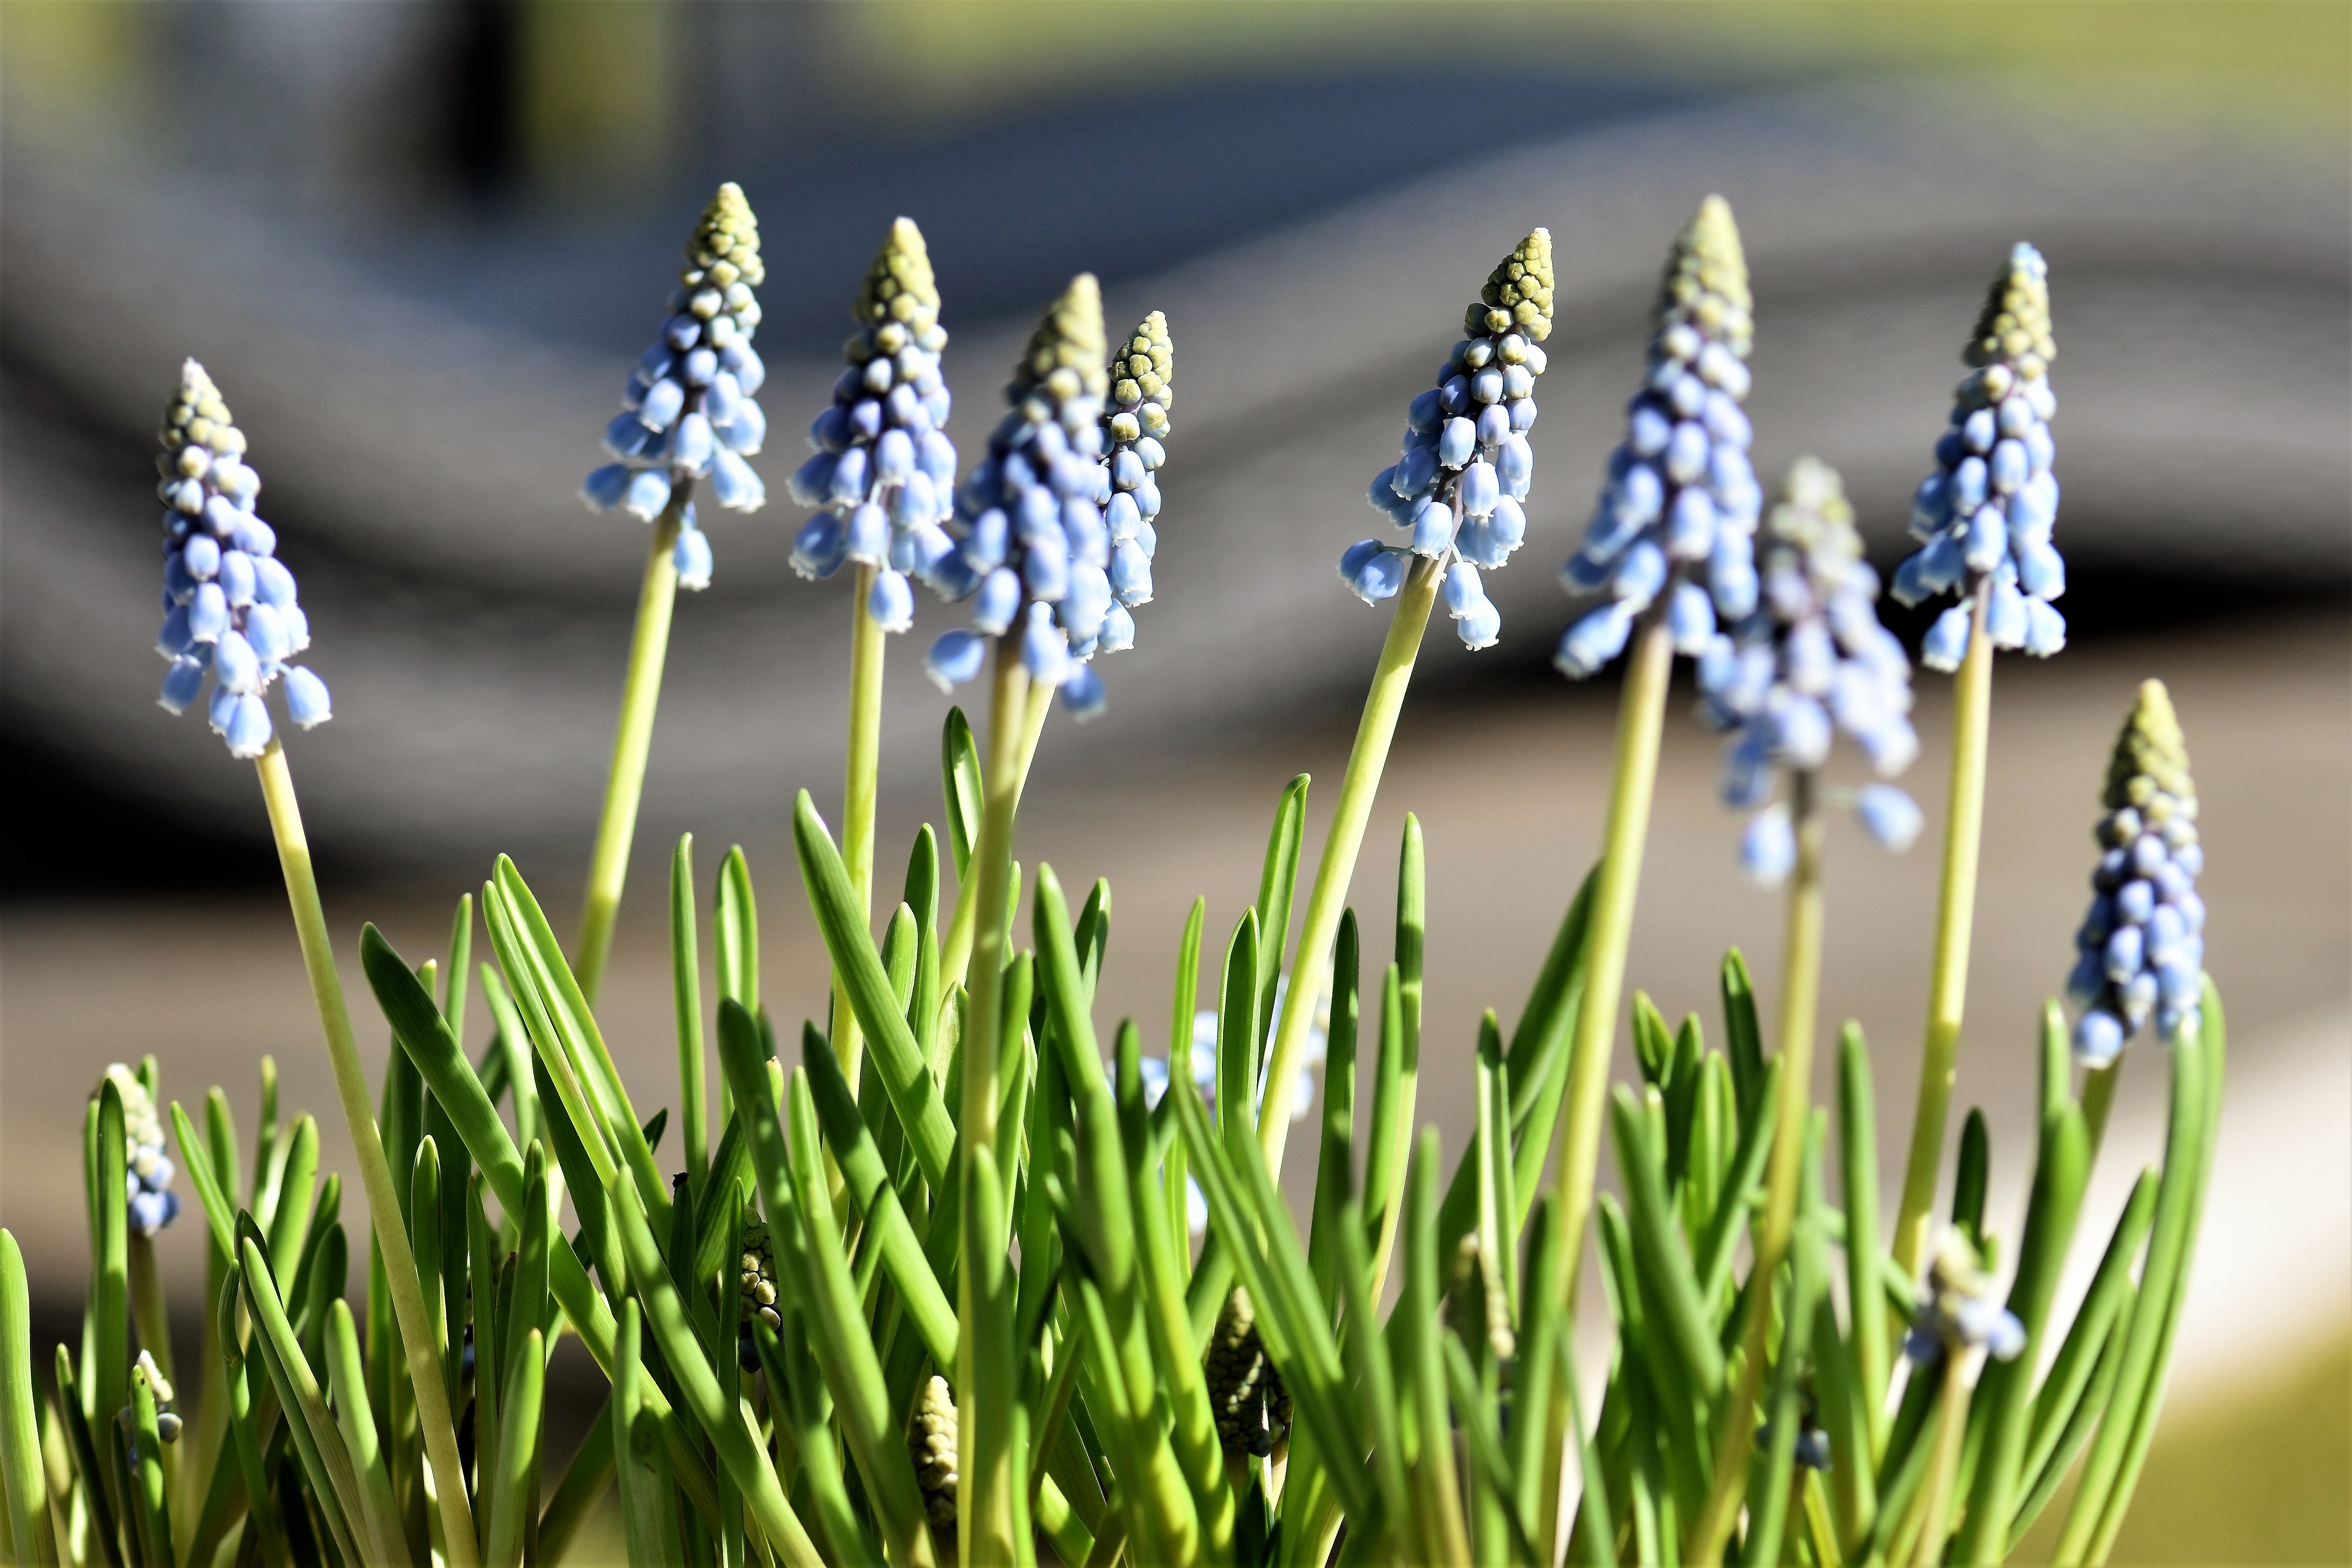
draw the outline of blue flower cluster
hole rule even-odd
[[[2064,564],[2050,540],[2060,500],[2050,424],[2057,409],[2047,370],[2056,352],[2051,330],[2046,261],[2031,244],[2019,243],[1995,281],[1963,359],[1972,371],[1958,385],[1949,427],[1935,447],[1937,468],[1916,489],[1910,519],[1911,531],[1926,544],[1899,565],[1891,585],[1895,598],[1910,606],[1958,589],[1963,601],[1942,613],[1924,639],[1921,660],[1933,669],[1955,670],[1965,656],[1970,634],[1970,601],[1986,583],[1985,626],[1992,646],[2047,658],[2065,646],[2065,620],[2052,604],[2065,589]]]
[[[1165,461],[1164,441],[1171,430],[1168,411],[1172,404],[1172,342],[1163,313],[1154,310],[1140,321],[1111,363],[1110,402],[1104,416],[1105,462],[1111,490],[1102,514],[1111,540],[1108,574],[1113,598],[1094,647],[1063,686],[1063,700],[1078,719],[1099,713],[1108,695],[1090,665],[1091,652],[1115,652],[1132,647],[1136,632],[1132,612],[1153,597],[1152,563],[1156,552],[1156,521],[1161,506],[1157,477]]]
[[[835,382],[833,403],[813,422],[808,438],[814,454],[793,475],[787,488],[797,503],[827,509],[802,528],[793,543],[792,564],[803,576],[826,579],[848,561],[876,569],[866,608],[885,632],[906,632],[913,621],[910,574],[947,591],[935,574],[955,548],[941,524],[950,516],[958,454],[944,432],[951,404],[939,364],[949,334],[939,325],[940,298],[923,236],[911,219],[897,218],[873,264],[853,314],[859,329],[845,343],[845,368]]]
[[[263,693],[282,675],[289,719],[305,731],[332,716],[327,686],[310,669],[285,662],[310,646],[308,625],[291,573],[275,555],[275,531],[253,510],[261,479],[244,458],[247,442],[204,368],[192,358],[183,365],[180,388],[161,426],[158,494],[164,503],[163,622],[155,647],[170,665],[158,700],[174,716],[197,700],[208,670],[215,679],[208,720],[236,758],[261,757],[274,735]]]
[[[1909,664],[1901,644],[1876,618],[1877,576],[1864,558],[1853,512],[1835,469],[1808,457],[1795,463],[1767,523],[1760,594],[1754,608],[1725,632],[1711,632],[1699,656],[1700,717],[1712,729],[1735,731],[1721,790],[1727,805],[1743,809],[1759,805],[1770,796],[1776,768],[1811,773],[1826,763],[1835,731],[1844,731],[1884,778],[1901,773],[1916,755],[1918,742],[1910,720]],[[1769,886],[1784,879],[1795,861],[1796,843],[1789,809],[1776,803],[1754,816],[1743,839],[1741,859],[1749,875]],[[1907,848],[1921,828],[1921,813],[1906,795],[1891,784],[1873,784],[1858,791],[1852,804],[1863,826],[1890,850]],[[1679,624],[1685,602],[1697,600],[1696,615],[1708,616],[1705,594],[1693,584],[1681,583],[1667,610],[1670,623]]]
[[[2093,878],[2095,897],[2076,939],[2081,955],[2069,980],[2069,994],[2084,1010],[2074,1035],[2075,1054],[2087,1065],[2100,1068],[2115,1061],[2130,1037],[2154,1015],[2158,1037],[2168,1042],[2200,1028],[2206,908],[2195,887],[2204,858],[2196,824],[2198,803],[2182,732],[2164,685],[2146,680],[2114,749],[2097,836],[2102,853]]]
[[[1368,491],[1370,505],[1408,536],[1402,546],[1364,539],[1345,550],[1338,566],[1343,583],[1369,605],[1394,596],[1402,585],[1412,555],[1445,571],[1443,597],[1463,643],[1472,650],[1492,646],[1499,637],[1500,614],[1484,592],[1479,571],[1499,569],[1525,540],[1533,456],[1528,435],[1538,416],[1533,386],[1548,363],[1541,342],[1549,336],[1555,286],[1549,231],[1538,226],[1494,268],[1476,302],[1465,308],[1465,336],[1437,372],[1437,384],[1412,401],[1400,460],[1376,476]]]
[[[115,1085],[122,1106],[126,1147],[126,1190],[130,1229],[138,1236],[151,1238],[173,1221],[180,1210],[180,1199],[170,1188],[175,1169],[166,1152],[165,1135],[158,1108],[142,1080],[125,1064],[114,1063],[106,1068],[105,1078]]]
[[[1904,1353],[1916,1363],[1931,1364],[1946,1354],[1981,1350],[1996,1360],[2011,1361],[2024,1350],[2026,1334],[2021,1323],[1997,1298],[1997,1283],[1984,1268],[1976,1247],[1956,1227],[1944,1232],[1925,1279],[1913,1324],[1905,1342]]]
[[[753,289],[764,281],[757,222],[740,187],[731,182],[720,185],[686,247],[687,261],[660,334],[632,372],[623,394],[624,411],[607,426],[603,444],[619,461],[593,470],[583,485],[583,500],[598,512],[620,508],[649,522],[676,504],[681,528],[674,556],[680,586],[697,591],[709,585],[713,560],[707,538],[697,526],[690,495],[694,479],[707,478],[721,508],[750,512],[765,504],[765,486],[745,459],[761,451],[766,419],[753,397],[764,381],[764,365],[751,343],[761,315]]]
[[[1568,677],[1580,679],[1599,670],[1623,649],[1635,620],[1664,595],[1677,649],[1694,655],[1709,646],[1717,617],[1738,622],[1755,610],[1758,587],[1752,542],[1763,499],[1748,457],[1753,429],[1741,405],[1749,389],[1752,306],[1743,250],[1730,208],[1721,196],[1709,195],[1678,237],[1664,269],[1644,382],[1629,405],[1627,433],[1611,458],[1601,495],[1582,545],[1563,568],[1563,582],[1572,595],[1608,591],[1610,598],[1574,622],[1559,639],[1554,663]],[[1710,593],[1695,587],[1689,574],[1704,564]]]
[[[989,451],[957,493],[951,550],[933,569],[932,581],[950,600],[973,599],[972,628],[942,633],[927,656],[927,673],[945,690],[979,674],[991,640],[1017,634],[1020,656],[1033,683],[1065,689],[1065,704],[1082,718],[1100,710],[1100,679],[1083,662],[1097,649],[1116,598],[1111,580],[1112,540],[1105,511],[1113,498],[1112,476],[1104,464],[1105,343],[1098,285],[1091,274],[1080,274],[1037,323],[1006,391],[1010,408],[990,438]]]

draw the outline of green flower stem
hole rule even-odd
[[[1016,633],[999,638],[994,651],[982,826],[972,853],[975,900],[959,1129],[965,1239],[974,1240],[976,1219],[1000,1205],[983,1188],[994,1189],[999,1092],[999,1049],[1008,900],[1019,791],[1022,742],[1030,694]],[[1010,1409],[990,1411],[989,1399],[1018,1397],[1008,1373],[1011,1363],[1009,1302],[1003,1299],[1003,1269],[982,1268],[970,1252],[958,1274],[959,1339],[955,1384],[962,1395],[959,1434],[959,1527],[968,1564],[1010,1563],[1017,1553],[1013,1533],[1015,1457],[991,1440],[1010,1429]]]
[[[281,746],[273,740],[257,764],[309,978],[384,1265],[438,1506],[440,1523],[451,1568],[474,1568],[478,1561],[464,1470],[431,1326],[394,1181],[369,1102],[368,1089],[336,967],[298,804]]]
[[[654,529],[640,594],[604,804],[591,865],[573,967],[583,998],[593,1004],[608,955],[635,826],[676,598],[677,574],[673,554],[692,484],[682,481]]]
[[[1904,1184],[1891,1248],[1895,1271],[1903,1278],[1916,1279],[1926,1255],[1965,1003],[1979,852],[1988,749],[1992,647],[1985,628],[1990,581],[1974,596],[1969,647],[1954,683],[1953,748],[1927,1034]]]
[[[1289,1097],[1320,993],[1326,985],[1340,916],[1404,699],[1443,575],[1434,561],[1417,557],[1401,591],[1382,650],[1376,665],[1301,926],[1289,988],[1265,1071],[1266,1090],[1257,1130],[1269,1173],[1278,1177],[1290,1123]]]
[[[1914,1562],[1916,1568],[1935,1568],[1944,1561],[1944,1551],[1958,1476],[1969,1401],[1965,1367],[1970,1357],[1954,1348],[1945,1352],[1937,1410],[1928,1490],[1924,1506],[1924,1520]]]
[[[858,909],[870,926],[885,634],[868,612],[867,603],[877,568],[863,563],[857,566],[854,586],[849,722],[840,849]],[[833,1045],[845,1076],[855,1091],[860,1078],[863,1042],[843,984],[836,974],[833,989]]]
[[[1755,1414],[1773,1314],[1768,1308],[1772,1287],[1789,1248],[1804,1158],[1822,940],[1822,850],[1825,829],[1811,773],[1792,775],[1791,803],[1797,837],[1797,859],[1789,888],[1784,943],[1774,1136],[1769,1156],[1763,1221],[1748,1278],[1753,1293],[1745,1327],[1745,1356],[1718,1432],[1710,1494],[1694,1525],[1685,1561],[1703,1568],[1720,1560],[1747,1488],[1749,1454],[1754,1441]]]

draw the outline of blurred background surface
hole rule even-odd
[[[1399,419],[1489,265],[1534,223],[1554,231],[1560,283],[1528,552],[1492,582],[1505,638],[1475,659],[1433,631],[1358,881],[1368,929],[1381,931],[1402,813],[1421,816],[1432,855],[1431,1049],[1422,1105],[1459,1148],[1477,1008],[1510,1016],[1600,834],[1614,679],[1569,689],[1546,664],[1568,610],[1556,584],[1637,368],[1659,257],[1698,197],[1719,189],[1739,212],[1758,297],[1757,457],[1768,475],[1811,450],[1843,469],[1876,558],[1891,565],[1987,278],[2018,237],[2052,259],[2072,647],[2047,666],[2002,660],[1962,1100],[1989,1110],[2013,1217],[2030,1148],[2028,1034],[2068,963],[2105,747],[2138,678],[2170,681],[2197,760],[2210,855],[2211,964],[2235,1025],[2223,1152],[2167,1423],[2124,1553],[2143,1561],[2352,1562],[2352,11],[2340,5],[1039,5],[463,3],[11,5],[0,9],[0,738],[13,805],[0,858],[0,1216],[23,1237],[58,1331],[79,1310],[78,1106],[106,1061],[155,1051],[178,1098],[219,1081],[249,1108],[256,1056],[275,1053],[296,1106],[332,1102],[253,783],[199,723],[154,712],[152,429],[183,355],[205,360],[249,437],[339,714],[293,750],[339,938],[373,918],[406,950],[439,942],[449,901],[507,849],[567,920],[596,813],[643,539],[572,499],[710,187],[739,180],[763,219],[771,508],[714,522],[715,587],[681,604],[607,1013],[633,1084],[662,1082],[671,1054],[658,888],[674,836],[745,847],[766,899],[771,1006],[815,1011],[824,987],[785,831],[793,790],[837,805],[847,605],[788,571],[794,423],[821,406],[855,283],[892,216],[922,223],[943,289],[959,445],[978,450],[1026,320],[1077,268],[1101,275],[1114,323],[1167,310],[1181,381],[1154,603],[1098,723],[1050,730],[1024,814],[1022,857],[1118,889],[1106,1005],[1163,1027],[1167,962],[1193,893],[1226,921],[1253,893],[1267,811],[1292,773],[1335,782],[1383,623],[1330,581]],[[1711,750],[1675,706],[1630,980],[1713,1023],[1713,954],[1736,942],[1769,975],[1779,908],[1736,878]],[[1882,1126],[1907,1126],[1932,915],[1933,844],[1896,860],[1846,835],[1835,845],[1824,1016],[1857,1018],[1878,1044]],[[955,614],[929,604],[888,655],[882,873],[937,802],[938,696],[919,678],[920,649]],[[2163,1084],[2153,1057],[2127,1072],[2108,1174],[2156,1152]],[[1940,816],[1947,683],[1921,675],[1916,795]],[[198,1279],[198,1237],[184,1224],[165,1249]]]

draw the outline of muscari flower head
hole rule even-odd
[[[1930,1363],[1947,1353],[1961,1353],[1980,1349],[1998,1361],[2012,1360],[2024,1349],[2025,1332],[2021,1321],[2000,1302],[1995,1279],[1986,1271],[1976,1247],[1958,1228],[1944,1231],[1929,1266],[1912,1326],[1905,1342],[1905,1354],[1917,1363]]]
[[[988,453],[957,493],[952,552],[935,567],[933,581],[947,598],[973,600],[972,629],[952,629],[937,639],[926,661],[930,678],[945,690],[980,673],[988,639],[1017,635],[1019,654],[1033,683],[1064,689],[1066,705],[1082,719],[1100,710],[1100,681],[1084,663],[1100,646],[1114,603],[1112,537],[1105,511],[1114,494],[1111,473],[1104,464],[1106,350],[1097,283],[1091,274],[1080,274],[1039,321],[1007,387],[1009,409],[990,439]]]
[[[923,236],[911,219],[897,218],[873,264],[852,314],[858,327],[844,345],[845,369],[835,384],[833,403],[813,422],[808,438],[814,454],[793,475],[788,487],[796,502],[826,509],[802,529],[794,541],[792,563],[803,577],[828,578],[848,561],[877,569],[867,600],[868,614],[887,633],[908,630],[914,611],[909,575],[940,585],[936,574],[955,548],[941,524],[951,515],[957,453],[944,432],[951,401],[939,367],[948,335],[939,323],[940,299]]]
[[[1727,805],[1751,809],[1768,800],[1777,769],[1811,773],[1825,764],[1835,732],[1843,731],[1885,778],[1901,773],[1916,755],[1917,740],[1910,721],[1909,664],[1899,641],[1879,623],[1874,608],[1879,579],[1862,556],[1862,544],[1836,471],[1813,458],[1800,458],[1765,526],[1760,590],[1749,613],[1707,637],[1699,658],[1700,718],[1711,727],[1734,731],[1722,787]],[[1787,806],[1774,803],[1751,819],[1740,854],[1748,873],[1768,885],[1783,879],[1795,860],[1794,833]],[[1906,848],[1920,830],[1921,814],[1906,795],[1890,784],[1874,783],[1857,792],[1851,804],[1863,826],[1890,850]],[[1703,591],[1687,583],[1676,584],[1668,619],[1709,613]]]
[[[1484,591],[1479,572],[1498,569],[1524,541],[1528,521],[1522,505],[1532,484],[1532,451],[1527,436],[1538,413],[1532,391],[1548,361],[1540,343],[1549,336],[1552,319],[1554,272],[1549,231],[1538,226],[1495,268],[1477,301],[1465,308],[1465,336],[1437,372],[1437,384],[1412,401],[1400,460],[1373,478],[1369,502],[1407,536],[1401,545],[1367,538],[1349,547],[1339,562],[1342,582],[1369,605],[1391,597],[1402,587],[1412,555],[1422,556],[1444,570],[1444,600],[1462,641],[1472,650],[1492,646],[1499,637],[1500,615]]]
[[[155,647],[170,665],[158,702],[176,716],[198,699],[208,670],[214,681],[208,710],[212,729],[225,738],[232,756],[251,760],[264,754],[274,731],[263,694],[282,676],[289,717],[305,731],[332,716],[329,689],[312,671],[286,662],[310,644],[293,575],[275,555],[275,532],[253,510],[261,479],[245,460],[246,440],[205,369],[192,358],[183,365],[180,388],[161,423],[158,493],[164,503],[163,622]]]
[[[1140,321],[1112,359],[1108,403],[1104,415],[1104,463],[1111,489],[1102,514],[1110,537],[1108,575],[1113,600],[1092,650],[1075,652],[1081,662],[1063,686],[1064,702],[1082,720],[1099,712],[1107,698],[1101,681],[1090,667],[1092,652],[1116,652],[1134,646],[1135,626],[1132,612],[1153,597],[1152,563],[1156,551],[1156,520],[1161,505],[1157,477],[1165,460],[1164,441],[1171,430],[1168,411],[1172,403],[1172,343],[1164,315],[1156,310]]]
[[[681,530],[674,555],[680,586],[698,591],[709,584],[712,554],[688,498],[695,479],[707,478],[721,508],[751,512],[765,504],[765,487],[745,459],[761,449],[766,421],[753,397],[764,380],[764,367],[751,343],[761,312],[752,290],[765,280],[756,219],[740,187],[731,182],[720,185],[685,248],[686,262],[659,335],[632,372],[624,392],[624,411],[608,425],[603,445],[619,460],[593,470],[583,484],[583,500],[595,511],[621,509],[650,522],[677,502]]]
[[[781,1334],[783,1323],[777,1307],[778,1292],[772,1247],[765,1223],[747,1216],[742,1234],[739,1264],[738,1315],[739,1328],[739,1363],[747,1371],[757,1371],[759,1364],[753,1336],[754,1321],[763,1322],[772,1332]]]
[[[1915,493],[1909,528],[1925,544],[1897,568],[1891,589],[1897,601],[1914,605],[1958,589],[1962,599],[1934,622],[1923,644],[1922,661],[1932,668],[1952,671],[1965,656],[1970,631],[1970,599],[1987,580],[1986,631],[1993,646],[2048,657],[2065,646],[2065,622],[2051,602],[2065,592],[2064,564],[2050,540],[2060,498],[2050,424],[2057,408],[2048,373],[2056,350],[2051,329],[2046,261],[2032,245],[2019,243],[1994,281],[1963,358],[1971,370],[1958,386],[1949,427],[1936,446],[1937,468]]]
[[[2165,686],[2154,679],[2144,682],[2115,746],[2096,834],[2101,854],[2092,879],[2095,896],[2076,939],[2080,955],[2067,984],[2071,997],[2084,1009],[2074,1034],[2074,1052],[2090,1067],[2108,1066],[2153,1015],[2159,1037],[2169,1042],[2200,1028],[2206,908],[2195,887],[2204,858],[2196,824],[2198,804],[2184,740]]]
[[[136,1235],[151,1238],[173,1221],[180,1209],[179,1196],[169,1189],[175,1169],[166,1152],[165,1135],[159,1110],[142,1079],[125,1064],[114,1063],[108,1066],[104,1077],[115,1085],[121,1102],[126,1146],[126,1195],[130,1229]],[[158,1394],[159,1402],[170,1400],[169,1390]]]
[[[1293,1404],[1277,1369],[1265,1351],[1247,1290],[1238,1286],[1232,1290],[1219,1312],[1205,1354],[1203,1368],[1221,1447],[1228,1455],[1265,1457],[1290,1428]]]
[[[959,1421],[950,1388],[944,1377],[935,1374],[929,1377],[908,1426],[908,1441],[929,1521],[936,1530],[950,1532],[956,1527],[957,1514]]]
[[[1573,623],[1559,642],[1554,664],[1572,679],[1592,675],[1622,650],[1636,618],[1664,595],[1678,651],[1696,655],[1711,644],[1717,616],[1737,623],[1754,612],[1759,590],[1752,541],[1763,500],[1748,455],[1753,432],[1741,405],[1749,388],[1752,307],[1742,246],[1727,202],[1710,195],[1678,237],[1664,269],[1644,381],[1628,405],[1627,434],[1611,457],[1600,498],[1581,547],[1565,564],[1562,580],[1572,595],[1606,591],[1609,598]],[[1697,588],[1694,575],[1703,569],[1707,588]]]

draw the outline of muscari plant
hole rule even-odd
[[[1881,1222],[1870,1051],[1848,1024],[1830,1108],[1810,1104],[1831,810],[1899,848],[1922,824],[1887,777],[1910,761],[1909,676],[1834,473],[1801,458],[1769,508],[1748,459],[1748,285],[1730,209],[1711,197],[1671,251],[1646,369],[1570,584],[1608,593],[1563,638],[1558,662],[1579,676],[1628,655],[1607,836],[1509,1028],[1489,1009],[1464,1035],[1476,1128],[1449,1173],[1434,1130],[1413,1131],[1429,936],[1423,837],[1410,815],[1399,851],[1391,960],[1370,976],[1349,885],[1406,683],[1441,595],[1472,648],[1499,633],[1479,582],[1524,536],[1533,397],[1555,309],[1549,236],[1536,229],[1492,275],[1372,498],[1409,536],[1348,552],[1347,585],[1396,608],[1294,943],[1307,779],[1283,791],[1256,890],[1218,951],[1196,900],[1177,952],[1165,1045],[1096,1016],[1112,899],[1034,868],[1023,943],[1017,806],[1054,691],[1080,717],[1101,705],[1089,658],[1127,645],[1150,585],[1171,367],[1157,312],[1112,353],[1091,277],[1073,281],[1024,349],[986,458],[950,490],[936,295],[919,233],[901,220],[861,295],[849,363],[794,490],[824,507],[795,554],[822,574],[856,563],[851,732],[874,723],[880,634],[906,622],[905,576],[976,604],[929,659],[944,683],[990,675],[986,758],[960,710],[942,731],[944,837],[924,826],[879,938],[870,917],[872,770],[852,765],[840,843],[803,791],[792,824],[798,873],[834,972],[832,1005],[790,1037],[761,995],[757,903],[740,848],[719,868],[706,928],[688,837],[675,847],[669,896],[679,1076],[675,1152],[622,1080],[592,1000],[619,882],[590,879],[588,938],[570,956],[511,859],[458,903],[447,953],[414,966],[368,925],[358,957],[394,1045],[378,1084],[364,1080],[266,689],[279,673],[299,725],[326,717],[324,688],[282,662],[307,639],[227,409],[193,364],[165,425],[167,708],[185,707],[210,668],[231,752],[257,761],[367,1208],[362,1261],[311,1118],[284,1116],[264,1058],[257,1135],[243,1142],[224,1091],[163,1117],[159,1062],[108,1068],[84,1112],[92,1272],[80,1339],[36,1378],[23,1256],[0,1231],[0,1542],[11,1562],[156,1565],[579,1561],[605,1507],[630,1563],[1097,1563],[2000,1562],[2073,1477],[2056,1561],[2103,1562],[2129,1501],[2159,1410],[2214,1142],[2225,1028],[2203,959],[2195,789],[2163,687],[2144,686],[2114,750],[2068,1023],[2053,1001],[2034,1031],[2040,1135],[2021,1224],[1995,1224],[1983,1117],[1964,1126],[1947,1223]],[[731,185],[698,230],[676,314],[632,384],[620,466],[589,486],[657,523],[602,846],[632,817],[670,592],[706,572],[683,494],[706,470],[721,500],[758,495],[731,462],[757,450],[756,228]],[[1697,659],[1702,722],[1729,733],[1725,784],[1750,873],[1788,888],[1783,973],[1771,1029],[1738,951],[1720,963],[1720,1044],[1633,996],[1634,1082],[1608,1081],[1670,666]],[[1986,486],[2026,593],[2047,528],[2047,365],[2045,270],[2021,248],[1973,340],[1952,450],[1921,499],[1941,538],[1965,523],[1976,794],[1954,790],[1943,884],[1972,886],[1990,626],[2004,570],[1948,494]],[[2173,1079],[2167,1150],[2112,1219],[2082,1212],[2126,1040],[2152,1024]],[[174,1366],[153,1242],[179,1210],[175,1177],[197,1198],[207,1253],[198,1364]],[[545,1412],[553,1346],[574,1335],[606,1380],[599,1413],[560,1469]],[[1282,1152],[1322,1058],[1304,1225],[1281,1194]],[[1606,1360],[1579,1361],[1576,1279],[1589,1242],[1609,1311]],[[2079,1227],[2111,1223],[2089,1290],[2065,1317],[2056,1287]],[[1857,787],[1829,777],[1840,733],[1879,777]],[[493,1028],[469,1049],[467,1004],[478,989]],[[1913,1133],[1941,1152],[1941,1100]],[[1605,1127],[1618,1190],[1596,1191]]]

